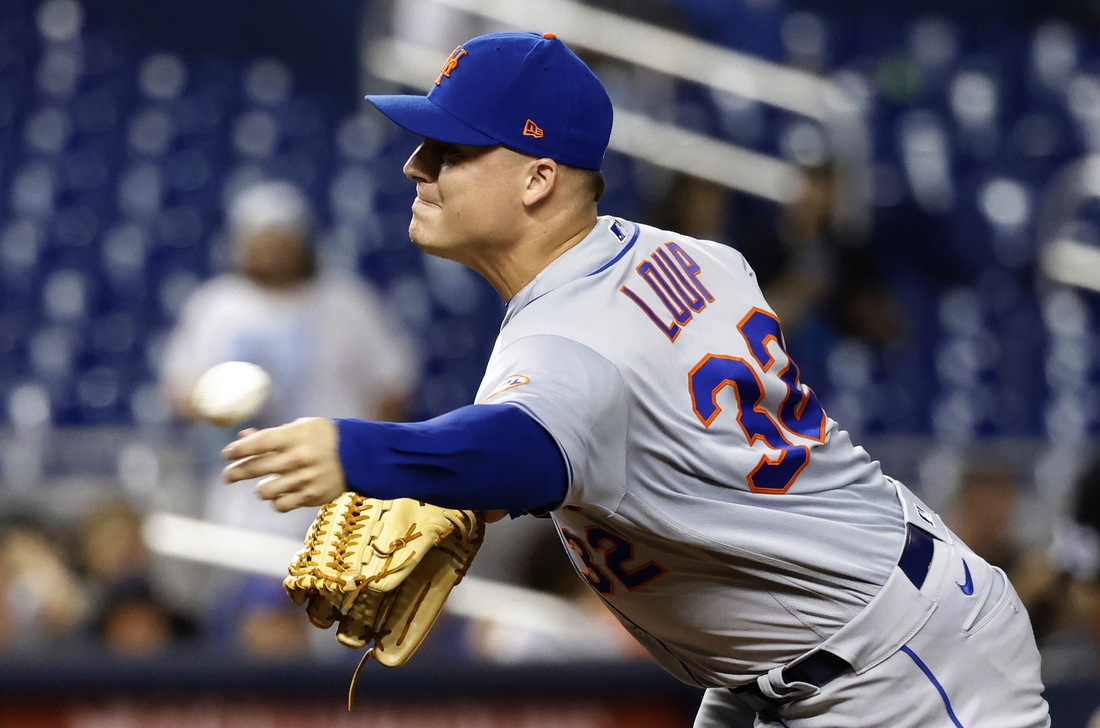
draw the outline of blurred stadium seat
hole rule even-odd
[[[9,37],[0,78],[1,143],[8,150],[0,179],[0,199],[6,200],[7,218],[1,238],[6,300],[32,320],[80,322],[126,310],[135,313],[133,343],[115,354],[119,366],[153,377],[144,358],[145,338],[169,326],[189,287],[220,269],[221,200],[251,180],[270,176],[290,178],[306,187],[324,212],[326,263],[357,266],[409,306],[411,286],[421,280],[432,297],[430,320],[461,322],[476,340],[466,361],[451,352],[428,363],[437,386],[476,371],[496,327],[499,307],[479,281],[469,284],[485,293],[456,306],[450,280],[425,270],[421,256],[403,242],[408,186],[398,175],[399,161],[410,145],[368,114],[333,118],[295,80],[292,68],[270,57],[235,64],[211,57],[185,60],[171,49],[123,49],[85,28],[81,6],[63,3],[5,17]],[[1036,227],[1047,182],[1063,163],[1089,152],[1100,84],[1084,71],[1096,62],[1072,26],[1056,22],[983,34],[944,18],[899,19],[880,32],[843,33],[840,21],[801,10],[777,18],[764,13],[755,20],[773,27],[788,63],[845,77],[864,93],[874,144],[876,210],[884,221],[899,206],[949,238],[906,254],[934,270],[915,276],[911,267],[888,280],[921,335],[916,345],[936,352],[937,367],[907,371],[903,359],[828,338],[826,349],[840,346],[827,377],[811,382],[855,430],[878,434],[937,434],[950,421],[950,436],[1048,434],[1041,412],[1068,403],[1061,390],[1029,381],[1019,356],[1037,366],[1042,335],[1026,329],[1043,303],[1031,272],[1037,253]],[[640,97],[637,80],[606,78],[621,108],[674,107],[680,124],[811,168],[828,154],[827,138],[815,122],[731,93],[704,89],[687,82],[650,88]],[[645,203],[661,197],[636,169],[640,163],[611,152],[603,211],[646,218]],[[856,414],[851,393],[873,383],[886,402],[899,387],[922,392],[902,416],[883,416],[873,397],[863,397]],[[980,320],[964,331],[942,312],[968,286]],[[51,375],[73,383],[99,363],[83,353],[66,374],[54,366]],[[868,246],[876,257],[889,259],[891,229],[881,221]],[[55,425],[86,424],[87,409],[55,407]],[[122,406],[96,415],[95,423],[133,424],[133,412]],[[1100,424],[1092,409],[1080,415],[1092,434]],[[1082,385],[1095,390],[1090,352]],[[929,322],[926,307],[938,300],[941,314]],[[438,414],[424,397],[418,415]],[[688,17],[705,11],[683,2]],[[462,381],[462,395],[472,394],[473,382]],[[421,312],[409,318],[426,326]],[[716,39],[738,42],[736,33]]]

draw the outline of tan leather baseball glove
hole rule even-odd
[[[452,588],[462,580],[482,542],[486,526],[480,512],[444,508],[409,499],[379,500],[348,492],[322,507],[307,533],[304,546],[292,561],[284,586],[293,602],[306,605],[307,616],[316,627],[327,628],[338,622],[337,641],[355,650],[371,646],[353,677],[348,699],[351,708],[355,681],[363,664],[371,656],[388,667],[401,666],[414,654],[438,616]]]

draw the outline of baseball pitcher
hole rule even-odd
[[[458,261],[484,275],[507,302],[507,312],[475,403],[424,423],[406,424],[310,419],[243,435],[227,449],[229,481],[270,475],[257,490],[280,511],[329,503],[347,490],[375,499],[411,498],[448,509],[552,516],[579,574],[658,661],[680,680],[707,689],[695,726],[1042,728],[1050,724],[1039,677],[1039,656],[1025,611],[1005,574],[970,551],[906,486],[893,480],[826,414],[785,349],[780,322],[764,300],[752,269],[734,248],[597,214],[603,157],[612,128],[612,105],[602,85],[580,59],[551,34],[503,33],[476,37],[453,51],[428,96],[368,96],[393,122],[426,138],[403,168],[417,186],[410,227],[411,241],[429,253]]]

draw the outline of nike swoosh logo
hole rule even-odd
[[[965,579],[964,583],[956,583],[964,594],[968,596],[972,595],[974,591],[974,586],[972,577],[967,564],[964,559],[963,561]]]

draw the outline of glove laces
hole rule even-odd
[[[373,646],[365,652],[353,674],[349,687],[347,701],[348,712],[352,711],[354,702],[354,692],[357,680],[364,666],[372,655],[374,650]]]

